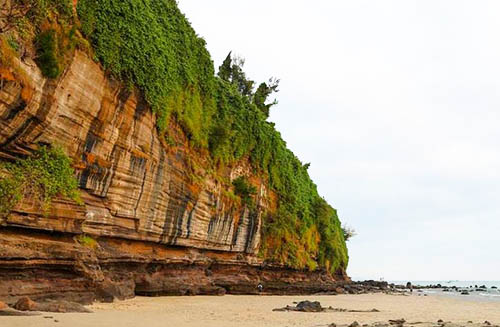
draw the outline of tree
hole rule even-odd
[[[270,78],[268,83],[261,83],[253,96],[253,102],[257,107],[257,108],[263,112],[266,117],[269,117],[270,108],[278,103],[275,98],[271,103],[266,103],[267,99],[272,93],[279,92],[278,88],[280,80],[275,78]]]
[[[219,70],[218,75],[222,80],[229,82],[231,81],[231,70],[232,60],[231,56],[232,52],[231,50],[223,62],[221,66],[219,66]]]
[[[358,235],[354,229],[344,225],[343,227],[342,225],[342,230],[344,237],[345,241],[347,241],[354,236]]]
[[[242,57],[232,57],[232,52],[229,53],[219,68],[218,75],[221,79],[234,85],[240,94],[248,98],[267,118],[269,115],[270,108],[278,103],[276,99],[269,103],[266,103],[270,95],[279,91],[278,87],[280,80],[276,78],[270,78],[267,83],[264,82],[260,84],[255,93],[253,92],[255,81],[248,79],[243,69],[245,61]]]
[[[244,58],[236,57],[232,58],[232,52],[230,52],[219,68],[218,76],[225,81],[229,82],[234,85],[240,93],[244,96],[251,98],[253,94],[254,81],[247,79],[246,75],[243,69],[245,62]]]
[[[244,96],[250,97],[252,96],[254,81],[247,79],[246,74],[243,70],[243,67],[245,63],[245,59],[240,57],[236,57],[232,60],[231,73],[231,81],[237,88],[240,93]]]

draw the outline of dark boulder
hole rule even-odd
[[[302,301],[297,304],[296,307],[299,310],[297,311],[310,312],[319,312],[323,311],[323,309],[320,303],[321,302],[315,301],[313,302],[309,301],[305,300],[307,301]]]

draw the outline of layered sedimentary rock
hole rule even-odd
[[[43,79],[33,63],[21,63],[20,67],[26,74],[23,82],[17,80],[6,82],[0,94],[0,153],[6,157],[26,154],[36,143],[61,144],[73,160],[86,206],[81,207],[68,203],[57,203],[48,215],[44,215],[28,202],[17,208],[3,223],[7,226],[15,226],[65,232],[120,237],[172,245],[255,254],[259,242],[260,216],[261,210],[251,212],[245,208],[228,208],[221,197],[222,187],[215,179],[205,176],[201,182],[196,183],[190,180],[188,160],[193,160],[188,146],[181,140],[177,146],[165,146],[156,129],[154,116],[146,104],[139,97],[107,79],[100,67],[78,51],[73,61],[62,77],[55,81]],[[266,205],[263,201],[266,190],[263,185],[258,201],[260,206]],[[242,173],[242,167],[236,167],[229,173],[233,179],[235,174]]]
[[[219,252],[182,247],[172,248],[158,244],[104,237],[92,245],[86,244],[71,235],[58,233],[48,234],[36,232],[22,233],[17,230],[3,230],[0,245],[2,256],[0,263],[0,297],[9,303],[13,303],[23,296],[30,296],[33,300],[56,299],[63,299],[85,303],[89,303],[95,300],[110,301],[115,298],[122,299],[137,295],[156,296],[161,295],[230,294],[255,294],[259,292],[258,283],[264,286],[263,291],[268,294],[298,294],[324,292],[335,292],[339,286],[330,275],[319,272],[298,272],[281,267],[263,266],[250,260],[243,260],[239,254],[231,252]]]
[[[84,206],[61,198],[53,201],[51,209],[45,213],[33,199],[25,199],[7,216],[0,219],[0,298],[11,302],[20,297],[28,295],[34,298],[63,298],[85,302],[97,299],[127,298],[134,295],[251,293],[257,291],[256,285],[263,282],[266,291],[273,293],[309,293],[335,289],[334,277],[322,272],[308,273],[264,265],[257,257],[261,232],[262,216],[270,206],[268,191],[257,175],[252,181],[258,188],[255,207],[251,210],[246,206],[228,201],[224,184],[203,168],[203,155],[191,149],[181,129],[173,123],[170,127],[174,142],[167,145],[155,127],[155,116],[139,95],[128,90],[107,77],[101,67],[81,52],[76,52],[71,64],[57,80],[44,79],[36,65],[29,59],[22,61],[15,59],[15,67],[1,70],[0,109],[0,157],[9,160],[28,155],[40,144],[59,144],[72,159],[79,183]],[[248,162],[243,161],[223,172],[228,181],[250,172]]]

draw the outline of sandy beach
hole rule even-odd
[[[368,324],[403,318],[408,322],[435,322],[440,319],[466,325],[470,321],[481,323],[487,320],[494,324],[500,323],[500,302],[474,302],[466,300],[434,296],[409,296],[378,294],[361,295],[319,296],[233,296],[211,297],[207,296],[185,297],[160,297],[154,298],[138,297],[130,300],[108,304],[95,304],[89,307],[95,312],[91,314],[57,314],[49,313],[34,317],[0,317],[0,327],[57,326],[88,327],[161,327],[169,326],[176,327],[198,326],[211,327],[246,327],[267,326],[272,327],[299,326],[303,327],[324,326],[334,323],[338,325],[351,323],[356,320],[361,324]],[[325,306],[355,310],[366,310],[377,309],[381,312],[350,313],[346,312],[314,313],[292,312],[273,312],[272,309],[285,306],[305,299],[319,301]]]

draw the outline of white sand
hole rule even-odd
[[[110,304],[96,304],[90,307],[96,313],[90,314],[46,314],[36,317],[0,317],[0,327],[60,326],[85,327],[183,327],[191,326],[202,327],[246,327],[267,326],[272,327],[299,326],[304,327],[325,326],[333,322],[340,324],[350,323],[355,320],[362,324],[393,319],[404,318],[409,322],[435,322],[439,319],[466,324],[468,320],[478,323],[487,320],[496,324],[500,324],[500,302],[478,302],[434,296],[408,296],[377,294],[362,295],[320,296],[234,296],[210,297],[206,296],[186,297],[170,297],[152,298],[138,297],[134,299]],[[322,305],[348,309],[367,310],[375,308],[381,311],[377,313],[350,313],[346,312],[326,313],[272,312],[273,308],[283,307],[293,302],[307,299],[320,301]]]

